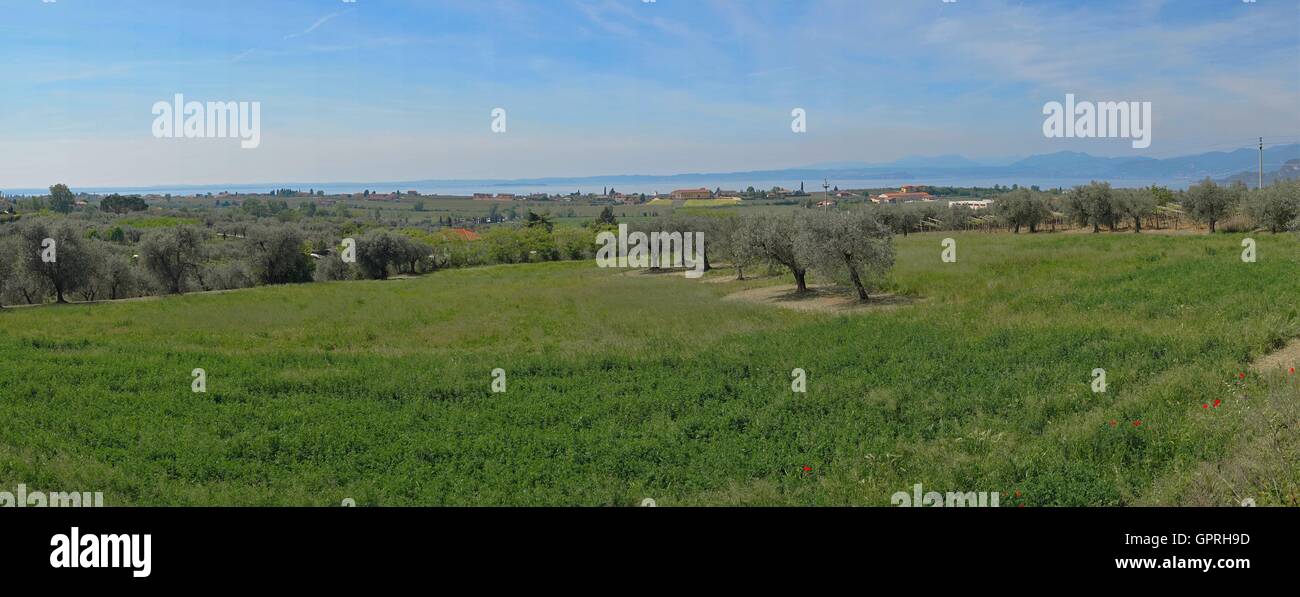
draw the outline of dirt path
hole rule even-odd
[[[912,298],[885,293],[872,295],[869,302],[860,302],[853,290],[830,286],[811,286],[807,293],[799,294],[794,285],[766,287],[746,290],[728,295],[722,300],[739,301],[769,305],[805,312],[834,313],[847,313],[897,308],[920,303],[923,299]]]
[[[1257,360],[1251,367],[1256,371],[1261,372],[1281,370],[1288,373],[1292,368],[1300,368],[1300,339],[1295,339],[1282,348]]]

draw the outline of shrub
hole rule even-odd
[[[587,259],[594,256],[595,248],[595,235],[585,228],[569,227],[560,227],[553,232],[554,244],[561,259],[578,260]]]
[[[310,256],[305,252],[306,244],[302,233],[294,228],[286,226],[255,229],[248,239],[252,275],[260,284],[283,284],[308,282],[312,280],[312,264]]]
[[[318,281],[329,281],[352,280],[357,278],[358,273],[356,265],[343,262],[340,255],[337,251],[318,259],[316,267],[314,277]]]

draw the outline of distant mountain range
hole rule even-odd
[[[873,164],[862,162],[828,162],[811,165],[805,168],[812,169],[843,170],[881,168],[967,168],[996,165],[1000,165],[999,162],[980,162],[955,154],[948,154],[936,156],[911,156],[890,162],[878,164]]]
[[[1288,161],[1275,171],[1264,173],[1264,184],[1269,185],[1279,180],[1293,180],[1300,179],[1300,158]],[[1242,172],[1217,181],[1223,184],[1231,184],[1237,182],[1242,182],[1252,187],[1258,184],[1258,170],[1251,172]]]
[[[1092,156],[1086,153],[1067,151],[1031,156],[1005,164],[981,163],[959,155],[919,156],[878,164],[843,162],[819,164],[800,170],[832,170],[841,172],[868,173],[905,170],[919,177],[932,176],[946,177],[955,175],[991,178],[1022,176],[1036,178],[1088,178],[1102,180],[1150,180],[1154,182],[1193,182],[1207,177],[1220,179],[1245,171],[1257,170],[1258,164],[1258,150],[1253,147],[1226,152],[1220,151],[1170,158],[1126,157],[1113,158]],[[1280,170],[1286,162],[1300,158],[1300,144],[1288,144],[1265,149],[1265,171]]]
[[[128,192],[165,194],[220,193],[262,193],[281,188],[322,190],[328,193],[356,193],[366,189],[382,192],[416,190],[427,194],[464,195],[476,192],[550,193],[589,192],[609,186],[630,193],[668,191],[677,188],[695,187],[743,189],[747,186],[798,188],[803,182],[816,191],[824,180],[843,188],[880,188],[909,183],[948,186],[1038,185],[1047,188],[1085,183],[1091,180],[1109,181],[1118,186],[1141,186],[1157,184],[1180,188],[1208,177],[1222,181],[1241,179],[1253,186],[1257,178],[1258,152],[1254,147],[1169,158],[1129,157],[1099,157],[1079,152],[1064,151],[1013,159],[982,162],[958,155],[914,156],[879,164],[849,161],[820,163],[798,168],[733,172],[656,175],[626,174],[601,176],[516,179],[432,179],[408,181],[352,182],[273,182],[254,184],[229,184],[102,188],[77,187],[73,190],[94,193]],[[1264,167],[1273,176],[1294,177],[1295,160],[1300,160],[1300,143],[1266,148]],[[46,189],[0,189],[5,194],[31,195],[46,194]]]

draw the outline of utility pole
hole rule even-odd
[[[1259,177],[1258,188],[1261,189],[1263,188],[1263,147],[1262,136],[1259,139]]]

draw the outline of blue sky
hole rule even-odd
[[[1277,141],[1300,141],[1300,0],[1126,0],[1120,1],[918,0],[356,0],[113,0],[0,0],[0,188],[39,187],[58,181],[85,186],[538,177],[629,173],[652,174],[780,168],[832,161],[882,162],[912,155],[962,154],[983,161],[1063,150],[1160,157],[1245,146],[1260,134]],[[1044,139],[1042,106],[1067,94],[1100,101],[1151,101],[1155,120],[1152,147],[1134,151],[1127,140]],[[262,145],[247,151],[231,140],[153,138],[151,106],[178,93],[199,101],[257,101],[262,103]],[[808,133],[792,134],[790,111],[798,106],[808,113]],[[507,133],[491,133],[491,109],[507,109]]]

